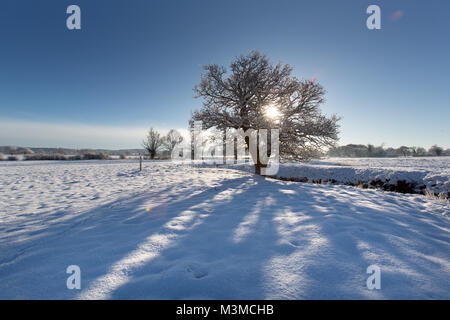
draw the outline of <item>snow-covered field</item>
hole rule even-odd
[[[275,176],[283,178],[304,181],[321,181],[321,183],[346,184],[357,185],[366,185],[366,187],[377,187],[384,186],[386,190],[391,190],[390,187],[396,187],[399,181],[403,181],[413,186],[411,191],[414,193],[422,193],[433,194],[442,198],[449,198],[450,192],[450,157],[434,157],[412,158],[399,157],[397,158],[330,158],[323,160],[316,160],[305,163],[291,162],[280,164],[278,172]],[[250,172],[254,171],[253,165],[247,164],[240,164],[236,165],[227,165],[227,167],[238,169]],[[370,182],[379,182],[379,184],[370,185]]]
[[[202,168],[167,162],[145,162],[144,171],[139,173],[137,161],[110,161],[60,162],[0,162],[0,299],[93,299],[320,299],[450,299],[450,238],[449,203],[420,195],[402,194],[346,186],[308,184],[260,178],[243,171],[220,168]],[[368,290],[366,286],[366,270],[371,264],[381,267],[381,290]],[[78,265],[81,269],[81,290],[69,290],[66,286],[68,265]],[[333,167],[333,159],[322,165]],[[420,159],[411,171],[418,170]],[[400,169],[410,170],[407,163]]]

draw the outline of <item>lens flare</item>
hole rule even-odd
[[[395,12],[391,15],[391,20],[394,21],[396,21],[402,18],[404,14],[402,13],[404,12],[399,10]]]
[[[146,195],[145,196],[143,200],[143,204],[141,208],[145,213],[149,213],[149,216],[153,218],[161,218],[166,216],[168,209],[168,205],[166,199],[161,194],[157,193],[150,193]]]

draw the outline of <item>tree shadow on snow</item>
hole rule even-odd
[[[23,252],[0,265],[1,296],[34,298],[129,299],[351,299],[402,298],[448,298],[448,281],[449,242],[447,218],[427,213],[424,203],[414,204],[407,196],[381,194],[377,191],[337,186],[308,185],[292,182],[285,182],[254,176],[245,176],[222,181],[219,186],[194,190],[188,188],[180,190],[175,185],[157,193],[143,193],[131,199],[124,198],[88,211],[71,219],[64,220],[54,233],[43,233],[37,241],[22,244]],[[80,265],[82,275],[82,291],[67,290],[65,268],[71,264]],[[366,268],[373,264],[380,266],[382,273],[382,289],[371,291],[366,288]],[[24,292],[19,285],[30,281],[40,282],[33,286],[33,292]],[[36,262],[46,261],[44,265],[36,266]]]
[[[127,276],[125,281],[114,289],[108,297],[115,299],[141,298],[146,299],[366,299],[389,298],[431,298],[448,297],[447,289],[449,285],[445,264],[448,260],[448,233],[439,225],[446,225],[446,218],[428,214],[426,219],[404,212],[411,202],[395,195],[380,203],[380,194],[372,191],[349,189],[348,194],[336,196],[336,187],[310,186],[252,177],[227,182],[208,199],[203,199],[198,203],[193,202],[186,206],[196,219],[181,222],[172,220],[173,228],[166,229],[166,234],[176,231],[178,237],[155,256]],[[369,291],[366,286],[366,268],[373,264],[380,266],[383,274],[383,290]],[[355,194],[366,199],[364,203],[355,203]]]

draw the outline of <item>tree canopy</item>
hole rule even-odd
[[[202,121],[205,130],[214,127],[220,129],[232,128],[244,130],[279,129],[279,141],[280,153],[282,157],[299,160],[309,159],[325,146],[333,146],[338,139],[338,117],[334,115],[328,117],[322,114],[319,106],[324,103],[325,90],[317,81],[300,80],[292,75],[292,67],[286,64],[272,64],[268,57],[256,51],[252,51],[248,54],[239,56],[230,64],[229,71],[224,67],[214,64],[205,66],[200,82],[194,89],[197,98],[202,98],[203,104],[201,109],[193,112],[192,121]],[[256,167],[260,165],[259,160],[252,155]]]

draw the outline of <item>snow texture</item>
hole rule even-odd
[[[449,203],[420,195],[402,194],[343,186],[309,184],[266,179],[241,171],[222,168],[202,168],[168,162],[145,162],[143,171],[139,173],[137,161],[107,161],[53,162],[0,162],[0,299],[383,299],[450,299],[450,240]],[[366,286],[366,268],[374,264],[381,268],[381,290],[368,290]],[[68,265],[78,265],[81,270],[81,290],[66,288]]]
[[[413,158],[409,158],[330,158],[323,160],[318,160],[302,163],[295,162],[281,163],[276,177],[304,181],[321,181],[321,183],[346,184],[357,185],[365,183],[368,184],[372,181],[380,181],[383,185],[390,186],[395,186],[400,180],[414,185],[413,191],[419,193],[433,193],[447,199],[450,192],[450,157],[435,157]],[[253,165],[248,164],[226,165],[226,167],[252,172],[254,171]]]

